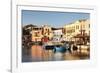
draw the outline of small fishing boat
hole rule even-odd
[[[61,45],[55,45],[54,49],[54,53],[58,52],[63,53],[64,53],[68,50],[66,48]]]

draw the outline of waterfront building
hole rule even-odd
[[[42,28],[42,33],[43,37],[48,37],[46,38],[52,39],[53,36],[52,29],[49,25],[43,25]]]
[[[37,42],[37,41],[41,41],[42,37],[43,37],[42,33],[42,29],[38,27],[33,27],[32,32],[32,41]]]
[[[63,28],[63,38],[65,38],[65,41],[76,41],[80,39],[78,38],[79,36],[82,37],[83,35],[90,36],[90,23],[89,19],[85,20],[79,20],[75,22],[68,24],[66,24]],[[77,38],[77,39],[76,40],[76,38]],[[89,39],[89,38],[88,37],[88,39]]]
[[[55,28],[57,29],[53,29],[53,41],[57,42],[61,42],[62,40],[62,28]]]

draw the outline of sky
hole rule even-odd
[[[52,12],[48,11],[41,11],[27,10],[22,10],[22,24],[25,25],[31,24],[39,26],[46,25],[48,25],[52,27],[58,27],[59,28],[65,25],[66,24],[72,23],[78,20],[83,19],[90,19],[90,14],[89,13],[85,13],[71,12],[58,12],[50,11]]]

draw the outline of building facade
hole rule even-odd
[[[90,36],[90,23],[89,19],[85,20],[79,20],[73,23],[65,25],[63,28],[63,37],[65,40],[66,41],[75,41],[79,39],[78,37],[80,36],[81,38],[84,34],[84,36]]]
[[[41,41],[42,37],[43,37],[42,33],[42,29],[37,27],[35,27],[34,29],[33,27],[32,34],[32,41],[35,42]]]
[[[46,37],[50,39],[51,40],[53,36],[52,29],[51,27],[47,25],[43,25],[42,28],[42,33],[43,37]]]
[[[62,28],[58,28],[58,29],[53,30],[53,41],[58,42],[62,41],[62,34],[63,36],[62,32]]]
[[[47,37],[49,41],[53,36],[52,30],[50,26],[44,25],[45,26],[37,27],[33,27],[32,32],[32,41],[36,41],[34,42],[38,41],[42,41],[46,39],[47,41]]]

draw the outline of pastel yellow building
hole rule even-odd
[[[45,37],[46,37],[50,39],[53,37],[52,28],[51,27],[47,25],[44,25],[40,27],[33,27],[32,32],[32,41],[36,41],[34,42],[39,41],[43,40],[41,39]]]
[[[42,34],[45,38],[45,36],[49,38],[50,40],[53,36],[52,29],[49,25],[43,25],[42,28]]]
[[[85,33],[86,34],[89,36],[90,34],[90,20],[88,19],[86,20],[79,20],[73,23],[67,24],[63,27],[64,33],[63,34],[63,38],[67,41],[75,41],[74,35],[75,37],[76,35]]]
[[[43,37],[42,33],[42,29],[37,27],[34,27],[32,31],[32,41],[37,42],[37,41],[41,41],[42,37]]]

